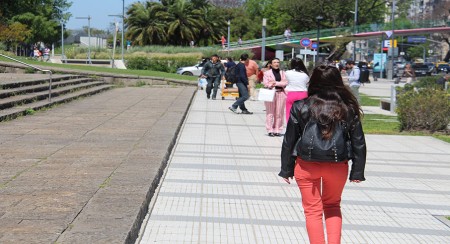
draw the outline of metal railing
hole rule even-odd
[[[46,72],[49,73],[49,89],[48,98],[49,102],[51,102],[51,98],[52,80],[52,71],[50,70],[45,70],[40,68],[26,63],[8,56],[4,55],[0,53],[0,56],[11,60],[24,65],[28,67],[30,67],[36,70],[38,70],[42,72]]]

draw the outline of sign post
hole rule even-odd
[[[318,44],[319,43],[315,42],[311,44],[311,48],[315,51],[313,52],[314,60],[316,60],[316,55],[318,55],[318,50],[319,52],[318,48]],[[314,64],[315,66],[317,65],[315,64]],[[316,51],[317,49],[317,53]]]
[[[312,41],[308,38],[302,38],[300,41],[300,45],[304,47],[305,48],[304,57],[304,63],[306,63],[306,51],[309,46],[310,48],[311,42]]]

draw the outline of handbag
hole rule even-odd
[[[258,100],[260,101],[273,102],[276,90],[274,89],[260,89],[258,95]]]

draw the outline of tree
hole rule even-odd
[[[195,40],[200,32],[202,26],[205,26],[202,22],[201,15],[201,11],[197,9],[193,9],[192,4],[191,4],[185,0],[175,0],[174,3],[167,8],[169,13],[168,24],[168,28],[167,32],[169,37],[169,43],[177,45],[188,45],[191,40]]]
[[[15,22],[18,22],[26,26],[31,30],[31,34],[26,41],[31,42],[43,41],[47,43],[52,43],[58,41],[60,37],[60,20],[67,19],[70,17],[66,12],[72,4],[66,0],[2,0],[0,7],[0,23],[9,25]]]
[[[195,1],[179,0],[165,0],[160,3],[154,2],[150,2],[142,3],[138,2],[131,5],[127,12],[128,17],[126,21],[128,27],[127,38],[134,39],[138,45],[158,44],[187,45],[193,40],[197,43],[203,42],[203,44],[208,45],[216,39],[218,40],[220,36],[226,29],[226,23],[216,8],[206,1],[199,0]]]
[[[145,5],[139,2],[138,2],[131,5],[127,12],[127,16],[126,23],[128,27],[127,38],[135,40],[137,45],[162,44],[168,39],[167,33],[166,22],[170,15],[166,11],[166,7],[159,3],[150,2],[146,2]]]
[[[32,33],[31,32],[27,27],[27,26],[18,22],[13,22],[11,25],[7,26],[0,26],[0,41],[4,42],[6,43],[8,47],[13,46],[17,49],[17,45],[22,42],[26,40],[30,37]]]

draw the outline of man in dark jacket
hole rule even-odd
[[[217,91],[220,84],[221,79],[225,72],[224,66],[223,65],[219,59],[218,55],[214,54],[211,58],[211,61],[207,62],[203,68],[201,77],[207,79],[207,84],[206,88],[207,98],[209,99],[211,96],[211,90],[213,90],[212,95],[212,99],[215,100],[216,98]]]
[[[249,84],[247,76],[246,71],[245,63],[248,58],[248,54],[242,54],[240,58],[240,62],[237,65],[235,69],[236,74],[237,78],[236,86],[238,87],[239,95],[239,97],[234,104],[230,107],[228,108],[233,112],[238,114],[237,110],[238,106],[242,111],[241,114],[253,114],[253,113],[247,110],[244,103],[249,97],[248,86]]]

